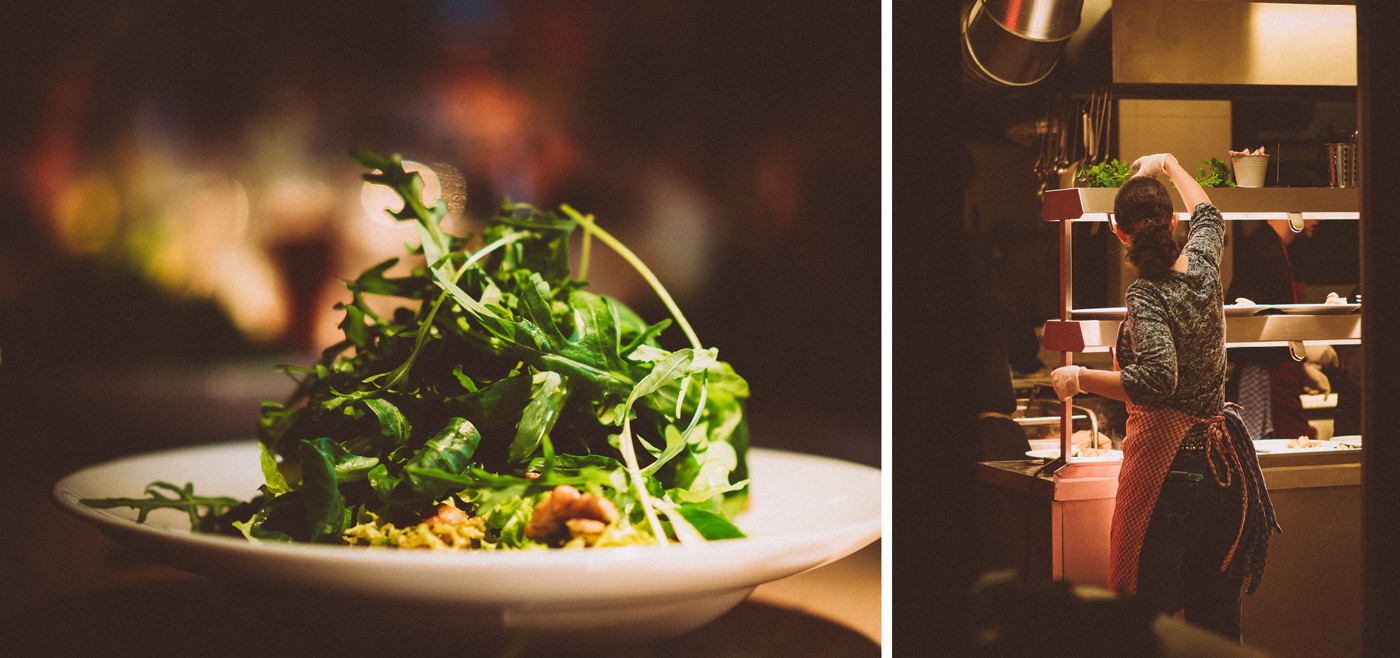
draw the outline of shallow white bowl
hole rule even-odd
[[[186,514],[159,509],[138,525],[134,509],[93,509],[79,503],[81,498],[139,497],[151,481],[194,482],[196,494],[247,499],[263,484],[256,441],[239,441],[138,455],[83,469],[56,482],[52,494],[59,506],[133,550],[197,574],[314,600],[328,612],[382,625],[415,624],[431,618],[467,632],[527,638],[536,646],[567,643],[580,635],[617,645],[676,637],[712,621],[742,601],[758,585],[813,569],[851,554],[880,537],[882,513],[882,471],[866,466],[812,455],[761,449],[750,451],[751,495],[749,509],[736,520],[748,537],[693,545],[647,546],[561,551],[438,552],[250,542],[237,538],[191,533]]]

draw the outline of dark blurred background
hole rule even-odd
[[[360,146],[428,165],[452,207],[454,232],[476,231],[505,196],[549,209],[564,203],[593,214],[655,269],[696,329],[752,385],[751,424],[756,445],[818,453],[878,466],[881,453],[881,35],[879,3],[479,0],[181,2],[117,0],[108,2],[9,3],[0,24],[0,269],[0,438],[32,476],[57,476],[77,465],[141,450],[253,436],[259,400],[282,398],[291,388],[276,363],[305,363],[336,338],[345,279],[400,251],[413,233],[365,210],[359,167],[346,152]],[[595,290],[618,297],[653,322],[665,314],[640,279],[617,260],[599,257],[589,274]]]

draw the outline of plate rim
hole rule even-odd
[[[551,552],[550,560],[540,561],[542,551],[422,551],[298,543],[250,542],[240,538],[199,533],[160,525],[142,524],[113,511],[82,506],[82,483],[111,469],[128,468],[156,458],[223,454],[230,450],[256,450],[257,440],[246,439],[150,451],[119,457],[78,469],[54,481],[49,497],[68,514],[99,529],[113,541],[175,567],[214,578],[230,576],[261,579],[269,562],[274,571],[292,564],[323,571],[338,567],[383,568],[413,573],[442,567],[465,576],[527,567],[545,577],[582,571],[602,573],[637,567],[652,567],[658,556],[673,557],[683,550],[688,558],[704,557],[707,565],[689,564],[685,576],[668,589],[644,582],[619,583],[617,590],[588,596],[588,601],[631,600],[646,590],[658,596],[680,597],[755,586],[822,566],[850,554],[881,538],[887,511],[883,493],[884,469],[831,457],[770,448],[750,448],[750,465],[772,463],[789,468],[816,463],[874,480],[882,489],[863,503],[878,503],[880,513],[876,517],[804,532],[798,537],[760,536],[676,546],[631,546]],[[478,596],[436,598],[490,606],[534,604],[575,600],[576,589],[563,588],[553,597],[530,593],[480,592]],[[409,599],[434,599],[432,591],[402,594]],[[644,568],[637,571],[639,579],[654,578],[658,569]],[[375,587],[347,585],[346,590],[368,592]],[[315,587],[336,589],[334,584],[318,580]],[[393,591],[380,591],[380,595],[399,598]],[[221,559],[229,565],[211,565]],[[766,557],[768,564],[755,564]]]
[[[1110,454],[1101,456],[1079,457],[1072,457],[1076,462],[1083,461],[1121,461],[1123,457],[1121,450],[1111,450]],[[1025,452],[1028,457],[1039,459],[1052,459],[1058,457],[1060,453],[1060,449],[1039,449]]]
[[[1285,444],[1296,439],[1284,439],[1276,438],[1272,439],[1256,439],[1252,441],[1257,453],[1268,454],[1313,452],[1325,452],[1356,449],[1350,445],[1339,441],[1317,439],[1323,446],[1304,448],[1289,448],[1261,450],[1259,446],[1260,442],[1271,442],[1265,445],[1277,445],[1276,441]]]

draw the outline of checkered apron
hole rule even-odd
[[[1244,472],[1240,458],[1226,433],[1224,415],[1199,419],[1169,407],[1140,405],[1129,402],[1123,462],[1120,472],[1116,502],[1110,530],[1110,589],[1124,595],[1133,595],[1136,589],[1139,553],[1166,475],[1188,431],[1199,423],[1207,423],[1208,451],[1217,453],[1238,472]],[[1222,571],[1227,568],[1234,556],[1244,529],[1245,514],[1241,514],[1241,529],[1221,566]],[[1231,471],[1219,472],[1211,458],[1211,474],[1219,486],[1230,486]],[[1248,508],[1248,489],[1241,486],[1245,499],[1241,502]]]
[[[1121,594],[1130,595],[1136,591],[1139,552],[1166,474],[1187,432],[1196,422],[1196,418],[1167,407],[1139,405],[1127,402],[1128,416],[1123,444],[1123,462],[1119,476],[1115,507],[1110,528],[1110,589]]]

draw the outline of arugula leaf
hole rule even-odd
[[[425,502],[431,502],[443,498],[451,489],[440,480],[422,477],[417,474],[427,470],[450,474],[459,474],[469,469],[482,437],[471,421],[463,418],[453,418],[408,461],[405,470],[407,474],[406,480],[411,486],[412,492]]]
[[[511,444],[508,457],[509,462],[514,463],[522,461],[535,452],[554,425],[568,395],[568,390],[561,375],[555,372],[543,372],[536,376],[532,396],[522,415],[515,438]]]
[[[147,498],[130,498],[80,499],[81,503],[94,508],[104,509],[116,507],[129,507],[137,510],[138,514],[137,523],[144,523],[151,512],[160,509],[173,509],[186,512],[189,516],[192,529],[205,529],[207,525],[206,520],[223,514],[242,501],[229,497],[208,497],[195,495],[192,483],[187,483],[183,488],[165,481],[156,481],[148,485],[145,491]],[[162,490],[169,492],[174,496],[161,494]]]
[[[411,426],[403,414],[393,403],[381,398],[366,398],[361,402],[374,413],[378,420],[380,432],[387,438],[391,440],[393,446],[401,445],[407,442],[411,430]]]
[[[275,456],[271,453],[266,445],[260,443],[260,462],[266,485],[266,490],[273,495],[279,495],[293,490],[278,467]]]
[[[289,399],[262,404],[257,425],[265,483],[257,497],[240,507],[235,527],[251,540],[334,542],[357,519],[412,524],[445,500],[483,519],[489,535],[481,544],[497,548],[535,547],[524,533],[536,503],[556,486],[567,484],[614,502],[622,517],[609,530],[617,543],[685,541],[729,536],[733,531],[709,517],[735,514],[747,496],[747,383],[701,341],[653,272],[590,216],[563,205],[558,213],[505,199],[477,237],[451,235],[441,227],[447,205],[423,201],[421,177],[403,169],[401,158],[358,149],[350,154],[369,170],[364,180],[393,189],[404,205],[390,213],[396,220],[414,222],[420,244],[405,246],[416,263],[405,276],[388,275],[402,260],[386,259],[345,283],[351,299],[339,306],[343,339],[325,348],[313,365],[281,367],[297,384]],[[650,324],[616,299],[589,291],[586,273],[594,241],[615,251],[649,284],[670,315]],[[203,523],[232,509],[203,507],[158,496],[156,490],[141,506],[180,506]],[[570,267],[570,237],[580,229],[584,252],[579,276]],[[673,351],[662,347],[662,337],[674,327],[684,334],[686,347]],[[394,300],[399,307],[386,313],[373,297]]]
[[[679,514],[695,528],[705,540],[710,540],[740,538],[746,536],[741,530],[720,512],[693,504],[683,504],[678,507]]]

